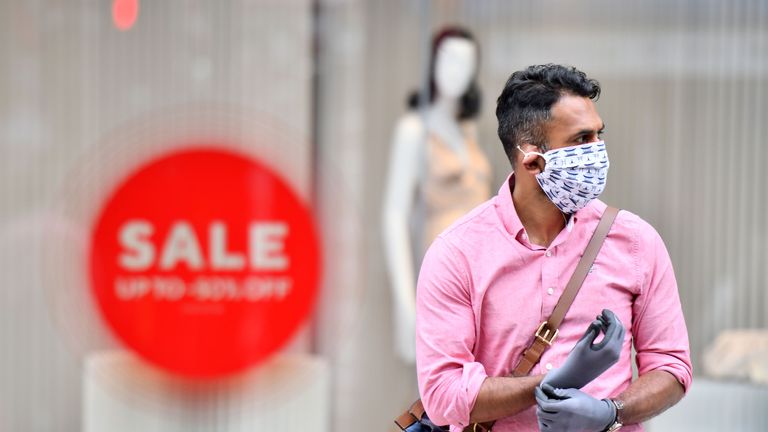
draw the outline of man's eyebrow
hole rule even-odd
[[[571,136],[571,138],[575,138],[580,136],[587,135],[591,134],[596,132],[592,129],[582,129],[576,133]],[[602,133],[605,130],[606,126],[604,122],[601,127],[597,132],[598,134]]]

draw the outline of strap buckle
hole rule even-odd
[[[547,326],[548,322],[547,321],[543,321],[536,332],[535,337],[539,339],[548,345],[551,346],[558,334],[559,330],[555,330],[553,333]]]

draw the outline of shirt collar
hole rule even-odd
[[[518,236],[524,229],[523,225],[518,216],[512,200],[512,191],[514,188],[515,180],[514,173],[511,173],[503,183],[500,188],[497,195],[496,206],[498,215],[507,233],[514,238]]]
[[[496,201],[496,206],[498,215],[507,233],[513,238],[520,239],[523,234],[525,229],[520,220],[512,200],[512,194],[515,184],[515,176],[512,172],[503,183],[499,189]],[[578,223],[580,218],[589,218],[594,215],[599,219],[606,206],[603,202],[598,199],[593,199],[587,206],[573,214],[569,219],[566,225],[568,232],[571,232]]]

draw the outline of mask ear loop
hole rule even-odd
[[[542,157],[546,162],[547,160],[547,158],[545,154],[538,152],[533,151],[531,152],[526,152],[518,145],[517,144],[517,149],[526,156],[530,154],[534,154]]]

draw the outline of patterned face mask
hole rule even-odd
[[[609,166],[609,162],[604,140],[580,145],[551,150],[545,153],[531,152],[526,153],[518,146],[519,150],[525,155],[534,154],[541,156],[546,162],[544,170],[535,176],[542,189],[551,201],[564,213],[571,214],[583,208],[592,200],[598,197],[604,190]]]

